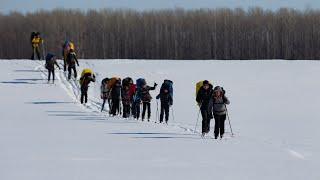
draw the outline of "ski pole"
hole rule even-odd
[[[156,122],[158,122],[158,117],[159,113],[158,106],[158,100],[155,102],[157,103],[156,116]]]
[[[174,113],[174,109],[172,105],[171,107],[172,113],[172,118],[174,122],[175,120]]]
[[[225,104],[227,119],[228,117],[229,126],[231,131],[231,135],[234,136],[232,128],[231,123],[229,116],[228,110]]]
[[[199,108],[198,116],[197,116],[197,121],[196,121],[196,124],[194,129],[194,132],[196,132],[197,124],[198,124],[199,116],[200,115],[201,109]],[[200,106],[201,107],[201,106]]]

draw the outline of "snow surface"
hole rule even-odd
[[[67,82],[62,71],[56,71],[58,79],[55,84],[47,84],[44,62],[25,60],[1,60],[0,65],[1,72],[0,81],[1,104],[0,137],[0,180],[7,180],[117,180],[133,179],[146,180],[195,180],[199,179],[250,180],[299,180],[303,179],[314,180],[320,179],[319,167],[320,135],[319,129],[320,85],[318,79],[320,72],[319,62],[315,61],[167,61],[99,60],[80,60],[79,74],[83,68],[92,68],[97,76],[97,82],[91,85],[89,92],[89,103],[85,106],[80,105],[78,99],[79,92],[77,82]],[[130,76],[134,78],[145,77],[151,86],[155,82],[161,84],[164,79],[168,78],[174,81],[174,119],[171,115],[168,125],[153,123],[156,119],[156,99],[152,103],[152,122],[143,122],[134,120],[109,117],[107,112],[99,113],[101,103],[99,91],[100,83],[103,77]],[[220,85],[224,87],[230,100],[229,113],[235,137],[231,137],[229,127],[226,122],[226,138],[219,140],[212,139],[212,133],[203,140],[199,133],[201,118],[198,123],[197,130],[194,131],[198,113],[198,109],[195,102],[195,82],[208,78],[216,85]],[[154,98],[159,88],[151,94]],[[211,128],[215,125],[212,121]]]

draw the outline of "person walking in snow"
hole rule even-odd
[[[206,80],[204,80],[203,83],[202,87],[199,90],[197,94],[196,100],[200,107],[200,109],[202,117],[202,136],[203,136],[208,133],[209,133],[210,129],[210,122],[213,117],[212,116],[212,108],[213,86]]]
[[[172,86],[173,82],[170,80],[165,80],[160,89],[160,91],[159,95],[157,95],[156,99],[160,99],[161,104],[160,117],[160,123],[164,122],[163,121],[164,116],[165,114],[165,122],[168,123],[169,117],[169,110],[171,105],[172,107],[173,103],[172,90]]]
[[[46,56],[46,62],[45,66],[48,71],[48,83],[50,82],[51,76],[52,74],[52,78],[54,84],[55,78],[55,66],[56,66],[60,69],[61,69],[56,60],[56,56],[50,53],[49,52]]]
[[[120,114],[120,107],[121,91],[121,79],[117,79],[111,90],[111,98],[112,100],[111,113],[114,117],[115,116],[118,114]]]
[[[130,116],[131,106],[131,94],[130,89],[133,83],[133,82],[132,78],[128,77],[124,79],[123,78],[122,85],[121,94],[123,110],[123,118],[128,118]]]
[[[80,82],[81,88],[80,86],[81,94],[81,104],[87,103],[88,97],[88,90],[90,82],[95,82],[95,75],[92,73],[86,73],[80,78]]]
[[[78,60],[76,54],[73,49],[70,49],[70,51],[67,56],[67,60],[65,61],[67,61],[68,71],[68,80],[72,79],[71,78],[71,74],[72,72],[70,71],[73,71],[75,80],[77,78],[77,74],[76,65],[76,63],[78,67],[79,65]]]
[[[109,92],[108,83],[110,79],[108,78],[104,78],[101,83],[100,89],[101,93],[101,98],[103,101],[101,109],[101,113],[104,109],[104,106],[106,102],[107,101],[108,101],[109,107],[109,109],[111,109],[110,106],[110,101]]]
[[[149,111],[147,112],[148,114],[148,121],[150,121],[151,113],[151,102],[152,98],[149,91],[151,90],[155,90],[157,86],[157,82],[156,84],[155,82],[153,87],[147,86],[149,85],[144,84],[141,89],[141,98],[143,107],[142,116],[142,121],[144,121],[146,111]]]
[[[33,60],[35,59],[35,55],[37,55],[37,59],[41,60],[40,51],[40,45],[43,44],[44,40],[40,37],[40,33],[38,32],[32,32],[31,37],[31,39],[32,51],[33,49],[31,59]]]
[[[224,126],[225,123],[227,110],[226,105],[230,104],[230,103],[229,99],[225,96],[225,92],[223,88],[219,86],[216,86],[213,91],[213,96],[212,101],[213,99],[213,104],[212,109],[213,107],[213,113],[215,121],[214,133],[215,139],[217,139],[220,133],[220,138],[222,138],[224,134],[225,131]]]

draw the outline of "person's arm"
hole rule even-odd
[[[228,98],[224,95],[223,98],[224,103],[228,105],[230,104],[230,102]]]
[[[59,65],[56,60],[54,62],[56,66],[60,69],[61,69]]]
[[[198,103],[199,104],[203,103],[202,102],[202,90],[200,89],[197,94],[196,100]]]
[[[76,54],[74,52],[74,57],[77,64],[79,66],[78,60]]]

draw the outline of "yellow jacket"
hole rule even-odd
[[[43,43],[43,39],[40,38],[40,37],[36,37],[32,39],[32,46],[35,48],[39,47],[40,43]]]

